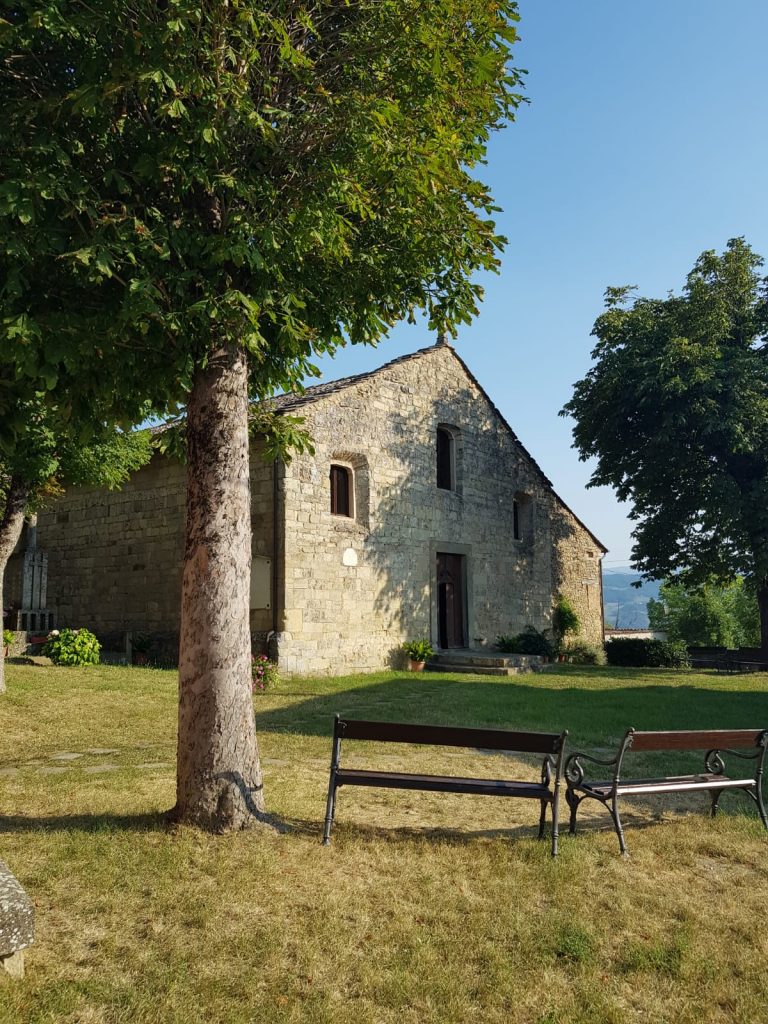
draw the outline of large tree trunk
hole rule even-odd
[[[757,594],[759,612],[760,624],[761,647],[764,652],[768,651],[768,579],[763,579],[758,587]]]
[[[0,522],[0,619],[2,619],[2,610],[4,606],[4,592],[3,587],[5,570],[9,559],[18,541],[22,528],[29,495],[28,487],[19,479],[14,477],[9,484],[5,506]],[[0,650],[0,694],[5,692],[4,659],[2,650]]]
[[[176,819],[216,831],[241,829],[262,818],[264,810],[263,787],[256,737],[252,697],[249,613],[251,550],[250,492],[248,428],[248,378],[245,352],[235,346],[216,351],[205,369],[196,372],[187,414],[188,453],[186,543],[183,573],[180,650],[180,681]]]

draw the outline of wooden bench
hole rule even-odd
[[[565,766],[565,776],[567,784],[566,799],[570,809],[570,832],[575,833],[578,807],[585,798],[597,799],[610,811],[618,837],[621,853],[626,854],[625,838],[619,811],[619,799],[628,796],[683,792],[708,791],[711,801],[711,815],[715,816],[720,797],[725,790],[743,790],[755,801],[763,825],[768,829],[768,820],[761,790],[764,761],[768,744],[768,730],[740,730],[642,732],[629,728],[622,740],[616,756],[608,761],[582,752],[570,754]],[[630,752],[695,751],[705,751],[703,772],[693,775],[650,778],[622,779],[622,771],[625,755]],[[747,777],[731,778],[725,774],[724,754],[755,762],[754,774]],[[606,781],[587,781],[582,761],[613,769],[612,778]]]
[[[539,839],[544,835],[547,805],[552,806],[552,856],[557,856],[558,836],[558,810],[565,744],[567,733],[553,734],[368,721],[345,719],[335,715],[329,786],[323,843],[328,846],[335,814],[337,789],[345,785],[439,792],[466,793],[536,800],[540,802]],[[340,763],[342,739],[419,744],[542,754],[541,781],[495,780],[341,768]]]

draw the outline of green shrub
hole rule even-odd
[[[95,635],[88,630],[83,628],[76,630],[68,629],[51,631],[43,648],[43,654],[49,657],[56,665],[77,666],[92,664],[99,664],[101,647]]]
[[[415,662],[424,662],[434,655],[434,651],[430,641],[425,638],[420,638],[411,641],[407,641],[402,644],[402,649],[410,659]]]
[[[558,595],[552,614],[552,626],[553,632],[559,643],[562,643],[563,638],[569,634],[577,634],[581,625],[577,614],[570,601],[562,595]]]
[[[13,643],[15,639],[15,635],[13,631],[9,630],[3,630],[3,647],[10,647]]]
[[[550,657],[554,654],[554,646],[544,633],[529,625],[523,632],[515,635],[502,634],[496,638],[496,646],[501,652],[534,655],[539,655]]]
[[[606,659],[604,649],[600,647],[582,642],[574,641],[561,649],[561,653],[565,655],[570,663],[581,665],[600,665],[605,664]]]
[[[689,666],[688,652],[684,643],[654,639],[623,638],[610,640],[605,646],[607,660],[609,665],[631,667],[657,667],[680,668]]]
[[[256,656],[252,656],[252,688],[253,692],[264,692],[279,682],[279,672],[277,664],[269,659],[266,655],[262,654]]]

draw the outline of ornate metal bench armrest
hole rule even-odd
[[[711,773],[717,775],[723,774],[725,770],[725,766],[724,755],[732,756],[745,760],[750,760],[762,762],[765,757],[765,750],[763,745],[756,748],[754,752],[749,752],[728,748],[715,748],[708,751],[705,756],[704,761],[706,770]]]
[[[547,754],[542,760],[541,773],[541,779],[542,785],[549,787],[557,771],[557,764],[555,758],[551,755]]]
[[[617,756],[609,760],[597,758],[584,752],[578,751],[570,754],[565,763],[564,774],[569,787],[576,787],[583,783],[585,775],[585,771],[581,762],[586,761],[592,764],[611,768],[615,770],[619,759],[617,754]]]

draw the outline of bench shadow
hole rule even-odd
[[[350,821],[341,819],[334,823],[331,847],[339,840],[362,839],[366,841],[383,841],[393,845],[424,839],[434,839],[456,846],[468,845],[479,839],[531,839],[545,847],[548,854],[551,837],[549,818],[545,835],[539,840],[537,823],[512,825],[503,827],[458,829],[443,825],[384,825],[356,820]],[[709,815],[703,811],[676,811],[668,808],[662,813],[642,814],[639,810],[634,813],[622,812],[622,819],[629,833],[646,831],[661,826],[671,826],[692,817],[710,821]],[[616,842],[617,856],[619,852],[615,829],[607,812],[604,819],[598,815],[579,821],[576,835],[569,835],[567,813],[560,822],[559,841],[573,844],[583,838],[600,834],[610,835]],[[321,819],[282,818],[282,822],[286,830],[292,834],[321,842],[323,823]],[[743,816],[759,822],[757,815],[721,814],[717,817]]]

